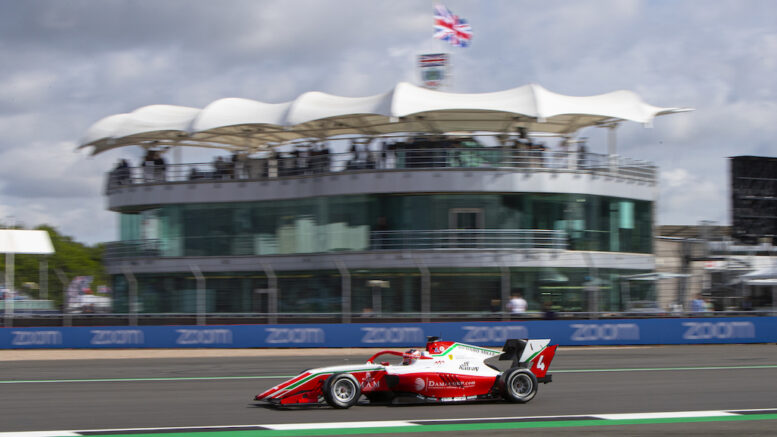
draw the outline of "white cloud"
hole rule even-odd
[[[776,155],[773,140],[777,135],[777,9],[772,1],[717,1],[701,7],[695,0],[662,1],[612,0],[546,1],[497,0],[485,2],[450,0],[445,4],[472,23],[475,35],[471,48],[453,49],[431,39],[431,3],[408,0],[386,2],[293,0],[229,0],[225,2],[139,2],[118,0],[113,2],[0,2],[0,179],[0,221],[6,215],[20,216],[30,227],[45,221],[86,242],[116,239],[116,214],[105,212],[101,178],[119,155],[137,160],[138,150],[121,150],[93,158],[72,150],[90,123],[108,115],[158,103],[201,106],[221,97],[244,97],[273,102],[286,101],[308,90],[353,96],[383,93],[399,81],[415,81],[414,56],[420,52],[444,50],[453,53],[454,91],[477,92],[500,90],[535,81],[560,94],[587,95],[631,88],[653,105],[695,107],[696,112],[662,117],[649,129],[626,123],[618,131],[618,151],[626,157],[654,161],[662,170],[658,215],[660,223],[694,223],[702,219],[727,222],[727,157],[742,154]],[[601,128],[584,131],[594,152],[606,151],[606,136]]]
[[[704,220],[709,220],[725,225],[728,221],[728,204],[726,196],[726,188],[716,181],[697,176],[682,168],[674,168],[660,172],[660,193],[658,205],[658,224],[697,224]]]

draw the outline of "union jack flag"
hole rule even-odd
[[[439,4],[435,6],[435,29],[434,38],[446,41],[453,46],[458,47],[467,47],[470,43],[472,36],[472,30],[470,25],[466,20],[455,15],[445,6]]]

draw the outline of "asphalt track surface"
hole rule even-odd
[[[371,353],[339,358],[336,351],[327,356],[292,356],[9,361],[0,361],[0,432],[105,429],[230,426],[241,425],[511,417],[726,410],[777,409],[777,344],[749,345],[665,346],[617,348],[560,348],[552,365],[553,383],[541,386],[537,398],[525,405],[497,402],[461,404],[396,406],[358,405],[348,410],[317,408],[279,410],[255,405],[252,396],[309,367],[363,362]],[[630,423],[589,426],[567,426],[520,430],[520,435],[776,435],[777,414],[744,421],[691,421]],[[442,429],[435,435],[470,435],[478,430],[453,429]],[[491,435],[516,435],[516,429],[479,430]],[[264,435],[245,431],[241,435]],[[421,435],[419,430],[403,434]]]

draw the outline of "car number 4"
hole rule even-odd
[[[545,370],[544,356],[542,354],[536,364],[537,369],[541,370]]]

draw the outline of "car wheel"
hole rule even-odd
[[[334,408],[348,408],[356,404],[361,394],[360,386],[357,380],[350,374],[341,373],[332,375],[325,381],[323,389],[324,397],[327,403]]]
[[[524,368],[513,367],[507,370],[500,377],[499,384],[502,396],[509,401],[519,403],[526,403],[535,397],[538,389],[538,382],[536,376],[528,370]]]

